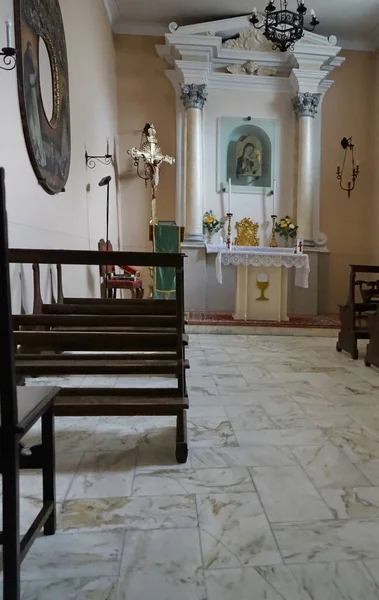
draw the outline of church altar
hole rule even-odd
[[[258,320],[283,321],[288,320],[287,309],[288,283],[288,269],[295,267],[295,286],[308,289],[308,284],[310,269],[308,254],[295,254],[293,249],[278,248],[233,246],[229,251],[225,246],[206,245],[207,254],[216,254],[216,279],[222,285],[222,266],[232,265],[237,267],[237,280],[234,319],[239,320]]]

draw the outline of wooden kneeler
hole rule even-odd
[[[22,561],[42,529],[45,535],[55,534],[56,525],[55,506],[55,463],[53,407],[54,400],[59,392],[59,388],[31,387],[16,388],[16,380],[14,356],[9,269],[9,260],[5,197],[4,170],[0,168],[0,352],[3,374],[0,380],[0,411],[1,415],[0,432],[0,465],[3,487],[2,501],[3,515],[3,528],[0,539],[2,545],[3,579],[3,597],[7,600],[21,600],[20,568]],[[42,468],[43,490],[43,507],[20,542],[20,506],[19,479],[20,459],[19,452],[21,439],[40,418],[42,422],[42,462],[38,467]]]

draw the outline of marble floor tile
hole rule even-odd
[[[280,447],[268,446],[251,446],[231,448],[194,448],[190,450],[191,461],[194,468],[216,467],[251,466],[265,466],[263,467],[273,466],[296,465],[297,463],[290,449],[284,446]]]
[[[237,441],[230,422],[227,418],[220,417],[194,418],[190,417],[188,420],[188,439],[191,447],[210,446],[219,446],[224,447],[233,446],[237,446]]]
[[[379,461],[372,460],[374,461],[369,461],[360,463],[356,463],[357,468],[361,471],[374,487],[375,486],[379,487]]]
[[[296,428],[294,429],[271,429],[251,431],[239,431],[235,430],[235,434],[238,442],[241,446],[251,445],[288,446],[312,444],[321,444],[327,440],[320,429],[306,429]]]
[[[174,435],[167,436],[166,444],[163,445],[156,443],[156,440],[149,438],[139,443],[137,450],[136,472],[159,470],[177,470],[190,469],[192,465],[190,456],[187,458],[187,462],[184,464],[177,463],[175,453],[175,439]]]
[[[205,374],[207,375],[188,376],[186,377],[187,381],[188,392],[191,398],[193,394],[207,397],[210,396],[218,396],[218,389],[214,380],[211,374]]]
[[[234,492],[255,491],[250,474],[246,467],[233,467],[231,468],[211,468],[183,470],[174,470],[143,472],[137,472],[134,479],[133,490],[133,495],[136,496],[176,494],[183,495],[201,493]]]
[[[253,406],[260,406],[260,398],[254,393],[248,390],[241,392],[239,393],[225,393],[213,395],[207,395],[191,393],[190,398],[191,407],[204,406],[218,406],[233,405],[246,406],[244,405]],[[261,397],[265,395],[262,393]]]
[[[107,498],[127,496],[131,496],[136,458],[136,450],[129,450],[131,451],[101,453],[89,452],[85,453],[77,472],[73,479],[67,495],[67,499],[83,498]]]
[[[249,382],[264,382],[269,381],[274,382],[275,378],[271,372],[263,366],[256,366],[244,364],[240,364],[238,369],[243,378],[249,386]]]
[[[379,560],[365,560],[364,563],[363,563],[370,573],[377,585],[378,587],[379,585]]]
[[[320,562],[337,562],[353,560],[374,559],[379,559],[379,519],[353,519],[349,520],[318,521],[301,523],[272,523],[273,532],[284,560],[288,564]]]
[[[206,572],[206,583],[208,594],[208,600],[313,600],[312,598],[303,587],[295,578],[287,567],[283,565],[270,566],[251,568],[235,568],[210,571]],[[326,596],[323,600],[329,600]]]
[[[117,596],[117,600],[179,600],[207,600],[202,566],[199,535],[197,529],[179,529],[175,530],[135,531],[126,533],[124,552],[122,559]]]
[[[379,518],[379,487],[363,487],[360,488],[326,489],[321,491],[321,495],[336,519],[359,518]]]
[[[23,562],[21,574],[23,580],[28,581],[46,579],[56,580],[70,578],[109,576],[113,577],[118,575],[120,566],[121,555],[124,544],[125,532],[119,531],[87,533],[59,533],[53,536],[43,537],[36,540]]]
[[[66,497],[67,493],[77,471],[84,454],[83,452],[64,452],[56,451],[56,498],[57,502],[62,502]],[[42,499],[42,475],[40,470],[24,470],[20,472],[20,485],[21,495],[31,498]]]
[[[232,406],[225,406],[225,410],[232,426],[234,430],[242,431],[247,430],[245,431],[264,429],[277,428],[264,409],[260,406],[247,407],[245,406]]]
[[[344,562],[325,564],[315,564],[293,565],[290,568],[300,585],[308,592],[309,596],[312,600],[378,600],[379,596],[379,587],[373,580],[363,563],[359,562],[348,561]]]
[[[117,577],[95,577],[88,578],[58,579],[47,581],[38,581],[27,584],[25,592],[22,596],[22,600],[116,600]]]
[[[197,500],[203,561],[205,570],[230,567],[278,564],[282,561],[261,504],[257,493],[246,493],[198,495]]]
[[[317,406],[306,405],[302,407],[306,414],[313,420],[315,424],[323,428],[352,429],[350,428],[356,429],[357,425],[356,423],[348,412],[349,408],[347,407],[321,406],[323,407]]]
[[[354,466],[340,450],[331,444],[329,443],[320,446],[298,446],[291,448],[294,455],[318,489],[364,486],[370,485],[370,481]]]
[[[330,429],[326,430],[325,434],[330,440],[333,443],[341,449],[350,461],[354,463],[363,462],[374,460],[379,460],[379,430],[375,436],[373,433],[361,428],[362,429],[348,430]]]
[[[190,402],[190,407],[187,412],[188,418],[201,418],[218,417],[222,417],[226,418],[227,416],[224,406],[219,405],[209,406],[205,405],[201,406],[193,406]]]
[[[260,467],[250,468],[250,472],[268,518],[271,522],[294,521],[308,521],[320,519],[330,519],[333,515],[300,466],[283,466],[279,467]]]
[[[190,495],[185,495],[176,496],[167,496],[107,498],[102,499],[65,501],[59,514],[58,525],[59,529],[65,531],[78,531],[121,529],[142,529],[190,528],[197,527],[197,517],[195,497]]]

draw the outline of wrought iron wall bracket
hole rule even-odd
[[[96,161],[97,161],[104,165],[111,165],[113,156],[112,155],[108,153],[104,155],[89,155],[86,150],[85,155],[86,164],[88,168],[93,169],[96,167]]]
[[[16,51],[14,48],[7,47],[3,48],[0,53],[0,57],[4,65],[3,67],[0,63],[0,69],[9,71],[14,69],[16,66]]]

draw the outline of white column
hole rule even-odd
[[[299,118],[298,161],[297,204],[297,213],[298,237],[304,239],[305,244],[310,245],[314,245],[314,227],[313,218],[314,212],[313,199],[313,195],[315,187],[313,158],[314,140],[314,120],[320,100],[321,94],[317,93],[304,93],[298,92],[292,101],[294,109]]]
[[[204,208],[203,203],[203,140],[202,111],[207,97],[206,86],[203,84],[199,85],[195,84],[181,84],[182,93],[181,98],[185,107],[186,119],[185,129],[186,135],[185,147],[186,163],[186,183],[185,188],[186,206],[185,213],[186,217],[185,222],[185,241],[197,244],[201,244],[204,242],[202,221]]]

